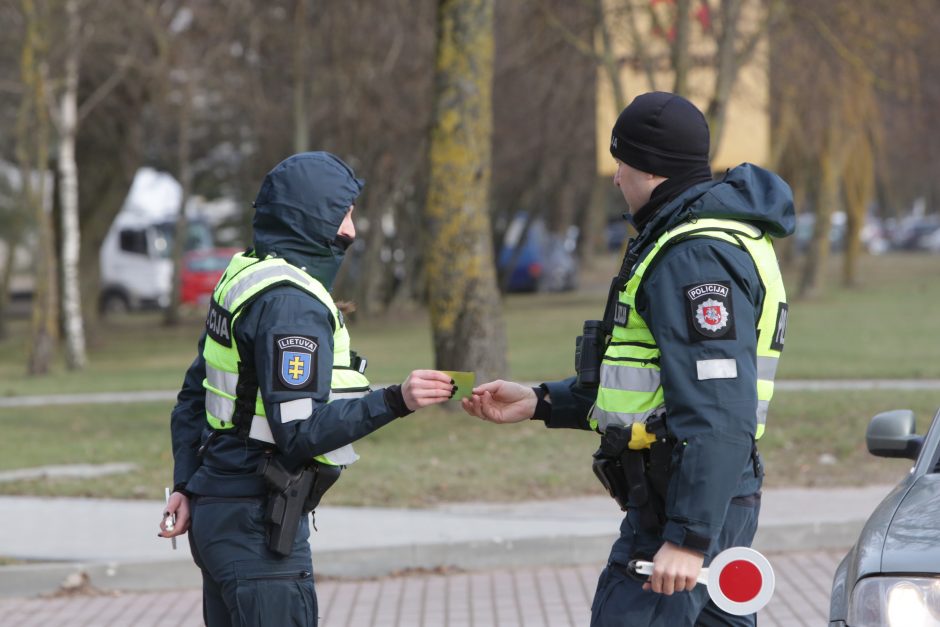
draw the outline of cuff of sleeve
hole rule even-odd
[[[404,417],[414,412],[407,407],[404,400],[400,385],[392,385],[384,388],[384,399],[389,408],[390,412],[396,417]]]
[[[664,528],[663,535],[663,539],[676,545],[705,554],[707,553],[711,542],[711,537],[696,532],[688,528],[687,526],[673,520],[668,520]]]
[[[586,417],[589,406],[579,400],[574,394],[571,387],[574,378],[564,380],[544,383],[539,386],[546,390],[551,399],[550,410],[550,416],[544,420],[547,428],[570,428],[585,429],[589,428]]]
[[[531,419],[546,422],[551,418],[552,404],[545,400],[548,393],[548,391],[544,384],[532,388],[536,396],[537,401],[534,413]]]
[[[186,489],[186,483],[178,483],[174,485],[172,492],[178,492],[184,495],[188,498],[192,498],[192,493]]]

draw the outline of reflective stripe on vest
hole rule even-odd
[[[351,359],[349,334],[330,295],[318,281],[283,260],[274,258],[259,260],[240,253],[234,256],[213,294],[213,303],[227,312],[227,338],[233,338],[235,324],[247,304],[263,292],[279,285],[292,285],[309,293],[328,307],[333,317],[334,359],[331,380],[330,402],[339,398],[359,398],[371,391],[368,379],[361,373],[350,368]],[[233,418],[236,406],[236,392],[239,380],[238,369],[240,359],[236,341],[225,347],[207,334],[203,352],[206,362],[206,378],[203,383],[206,390],[206,415],[210,427],[217,430],[234,429]],[[249,438],[273,445],[274,441],[260,392],[256,397]],[[334,465],[347,465],[359,458],[349,445],[315,458],[319,462]]]
[[[651,416],[665,413],[664,397],[660,379],[660,351],[646,323],[635,311],[635,298],[645,274],[655,257],[669,244],[681,237],[704,236],[727,241],[746,250],[752,258],[765,291],[762,309],[757,324],[758,341],[756,353],[757,383],[756,438],[764,434],[769,403],[773,395],[774,380],[785,333],[787,308],[784,287],[770,237],[752,225],[730,220],[703,219],[693,223],[685,223],[661,235],[643,258],[635,265],[624,289],[617,298],[629,311],[625,326],[615,326],[601,365],[599,391],[590,418],[591,427],[603,433],[610,424],[626,426],[646,422]]]

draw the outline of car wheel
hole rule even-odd
[[[100,310],[103,316],[106,317],[117,315],[121,315],[126,313],[130,310],[128,299],[122,293],[116,292],[108,292],[101,298]]]

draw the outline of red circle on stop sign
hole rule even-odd
[[[732,547],[716,555],[708,566],[707,583],[709,597],[721,609],[733,615],[747,615],[759,611],[769,602],[773,594],[775,582],[773,570],[768,560],[758,552],[748,547]]]
[[[760,570],[751,562],[739,559],[731,562],[722,569],[719,575],[719,586],[723,594],[729,599],[737,603],[743,603],[754,599],[760,591],[762,586],[762,576]]]

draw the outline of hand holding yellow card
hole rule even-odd
[[[453,371],[442,371],[453,379],[457,389],[452,400],[457,400],[470,397],[475,383],[475,376],[473,372]]]

